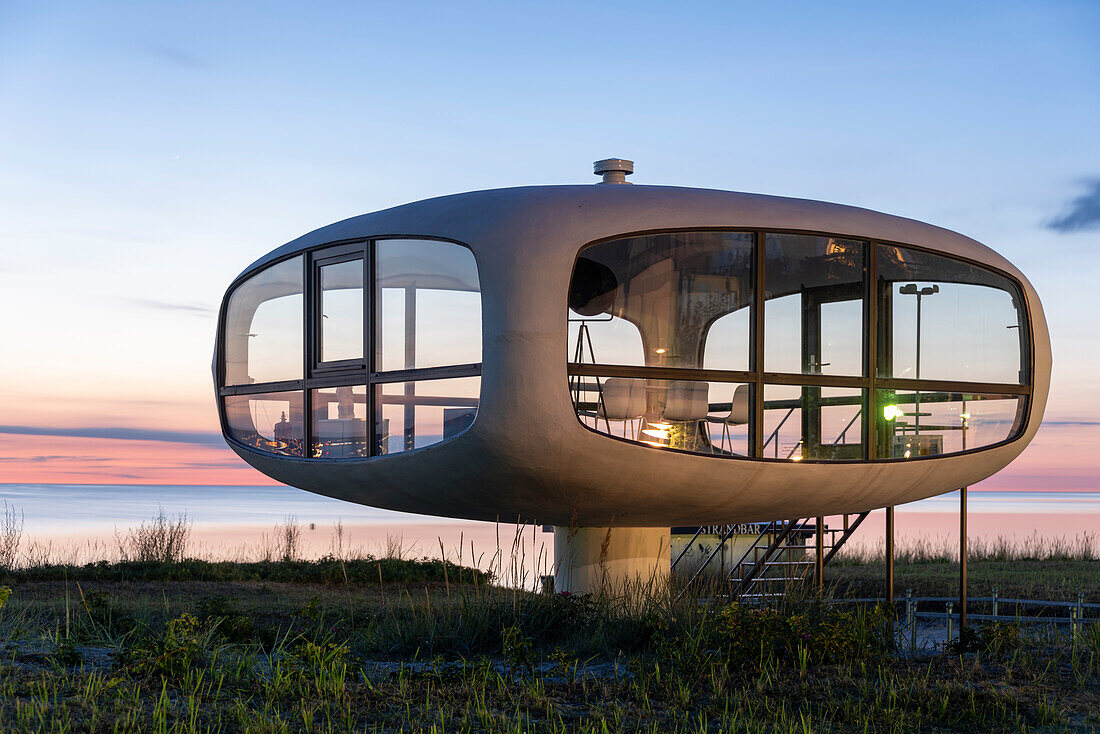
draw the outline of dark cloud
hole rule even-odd
[[[26,462],[37,463],[42,463],[56,461],[99,462],[104,462],[113,461],[114,458],[71,455],[35,455],[26,457],[0,457],[0,463],[22,463]]]
[[[1085,180],[1086,192],[1068,203],[1065,213],[1060,216],[1048,221],[1045,226],[1049,229],[1057,232],[1064,233],[1090,229],[1100,229],[1100,178]]]
[[[146,49],[151,55],[179,66],[190,68],[202,68],[207,65],[198,57],[184,50],[174,47],[157,44],[147,44]]]
[[[181,468],[198,469],[209,469],[214,468],[218,469],[225,468],[239,468],[247,465],[243,460],[235,458],[219,461],[207,461],[199,462],[191,461],[174,463],[173,466]]]
[[[187,303],[164,301],[153,299],[121,299],[127,303],[153,309],[173,311],[180,311],[204,317],[212,317],[216,314],[216,309],[210,306],[204,304],[191,302]]]
[[[79,428],[0,425],[0,434],[5,434],[83,438],[95,438],[167,442],[214,446],[225,446],[224,440],[219,433],[191,431],[176,431],[106,427],[93,427]]]
[[[1100,421],[1090,420],[1050,420],[1044,419],[1041,424],[1043,426],[1100,426]]]

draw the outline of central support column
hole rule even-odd
[[[554,591],[580,594],[604,591],[615,593],[638,591],[656,592],[667,586],[670,572],[670,528],[638,528],[554,527],[555,580]]]

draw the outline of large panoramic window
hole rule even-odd
[[[225,358],[224,380],[227,386],[301,379],[303,366],[303,259],[295,257],[272,266],[235,289],[229,299],[223,333],[223,346]]]
[[[464,247],[423,240],[386,240],[377,242],[375,276],[378,320],[377,363],[382,370],[411,369],[480,362],[481,358],[481,303],[477,267],[472,253]]]
[[[765,371],[772,372],[836,375],[861,375],[863,359],[863,302],[865,262],[864,242],[821,236],[766,234]]]
[[[825,234],[699,231],[661,233],[600,242],[580,250],[568,292],[568,352],[570,393],[580,422],[595,432],[648,446],[714,456],[794,461],[907,460],[975,450],[1014,439],[1025,422],[1030,387],[1028,322],[1018,286],[1006,276],[970,263],[920,250]]]
[[[878,259],[879,337],[878,374],[882,377],[969,381],[976,382],[1026,384],[1027,322],[1017,286],[1006,278],[973,265],[932,254],[899,247],[880,246]]]
[[[710,327],[724,317],[748,310],[752,297],[752,234],[713,232],[684,232],[623,239],[591,246],[583,251],[576,264],[569,292],[571,352],[575,361],[701,369],[705,363],[712,369],[749,370],[749,342],[747,329],[737,327],[736,319],[715,330]]]
[[[221,336],[221,394],[227,432],[235,441],[262,452],[316,459],[355,459],[421,448],[458,435],[472,424],[480,401],[481,305],[477,268],[472,252],[461,244],[432,240],[380,240],[321,248],[271,265],[238,284],[228,297]]]

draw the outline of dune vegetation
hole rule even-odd
[[[893,610],[881,604],[833,604],[833,596],[882,573],[872,559],[852,559],[833,568],[832,594],[763,608],[636,589],[590,596],[538,593],[495,583],[492,572],[435,560],[334,553],[320,559],[299,559],[287,545],[267,559],[222,561],[191,558],[186,525],[162,518],[159,535],[146,529],[121,538],[147,537],[124,557],[87,564],[10,564],[4,571],[0,597],[0,729],[10,731],[444,732],[958,731],[1095,730],[1100,727],[1100,624],[1081,624],[1075,632],[1000,622],[976,626],[952,645],[914,649],[894,631]],[[899,563],[899,578],[945,567],[950,562]],[[1070,594],[1064,572],[1045,579]],[[1077,560],[1087,576],[1095,580],[1095,561]]]

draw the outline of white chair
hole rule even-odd
[[[663,416],[666,421],[675,422],[688,422],[705,420],[709,411],[709,383],[700,381],[673,381],[669,383]]]
[[[644,379],[624,378],[608,378],[602,382],[601,397],[597,414],[606,421],[623,421],[623,437],[627,438],[626,429],[628,423],[636,441],[641,420],[646,410],[646,383]],[[607,430],[610,434],[610,424]]]
[[[730,413],[722,418],[722,440],[719,448],[724,448],[728,440],[729,446],[729,452],[733,451],[730,426],[748,424],[750,414],[749,385],[743,384],[736,387],[733,395]]]

